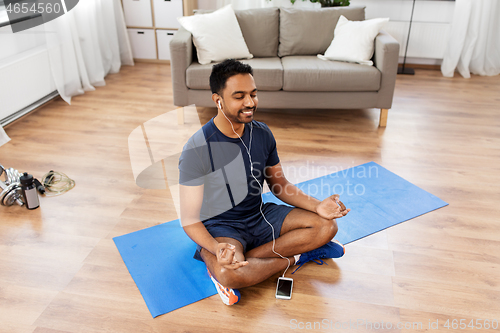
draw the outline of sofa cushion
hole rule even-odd
[[[323,55],[318,54],[318,58],[325,60],[334,60],[358,63],[371,66],[374,63],[370,60],[374,55],[374,40],[382,28],[389,20],[389,18],[378,18],[361,21],[350,21],[343,16],[341,16],[335,29],[335,35],[331,44]]]
[[[278,8],[256,8],[258,9],[238,10],[234,10],[244,38],[250,52],[255,57],[277,57],[279,38],[279,12]]]
[[[291,55],[311,55],[324,54],[326,50],[332,42],[334,36],[334,32],[337,22],[341,15],[352,21],[359,21],[365,19],[365,7],[347,6],[349,7],[339,7],[315,9],[280,8],[279,44],[278,53],[280,57]]]
[[[283,86],[283,90],[288,91],[305,91],[303,92],[320,91],[334,92],[343,91],[378,91],[380,87],[381,77],[381,73],[376,67],[336,61],[325,61],[320,59],[316,56],[288,56],[281,59],[284,71]]]
[[[255,82],[258,90],[274,91],[279,90],[283,87],[283,68],[279,57],[274,57],[272,58],[259,58],[239,60],[243,63],[248,64],[253,68]],[[210,89],[209,82],[209,78],[214,64],[201,65],[198,63],[194,62],[187,68],[186,75],[186,84],[189,89]]]

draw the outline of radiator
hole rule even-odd
[[[0,61],[0,123],[4,123],[4,120],[42,99],[56,90],[56,88],[51,75],[48,54],[45,46],[39,46],[12,57]]]

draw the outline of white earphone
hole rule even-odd
[[[252,140],[253,136],[253,123],[251,123],[250,136],[249,146],[247,147],[240,135],[235,131],[232,123],[222,110],[220,100],[218,100],[218,105],[224,116],[230,124],[233,131],[238,137],[245,148],[249,158],[251,175],[258,184],[262,193],[263,187],[253,173],[253,163],[250,151],[251,151]],[[284,277],[291,263],[289,259],[283,256],[275,251],[275,241],[276,243],[274,232],[274,228],[270,222],[268,221],[263,212],[262,209],[263,202],[261,200],[260,208],[260,212],[262,216],[267,223],[271,228],[272,232],[273,240],[272,252],[274,253],[283,259],[285,259],[288,261],[288,265],[282,275]]]

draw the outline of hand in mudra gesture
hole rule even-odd
[[[216,257],[219,264],[223,267],[227,269],[237,269],[248,264],[248,261],[238,261],[235,257],[235,246],[231,244],[227,243],[219,243],[217,249]]]
[[[339,200],[339,194],[335,194],[325,199],[317,206],[316,210],[319,216],[328,219],[333,219],[342,217],[346,215],[351,210],[346,208],[344,204]]]

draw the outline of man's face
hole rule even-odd
[[[222,93],[222,98],[221,102],[223,106],[223,110],[226,116],[234,123],[247,123],[252,122],[258,102],[256,86],[252,74],[238,74],[230,77],[226,82],[226,86]]]

